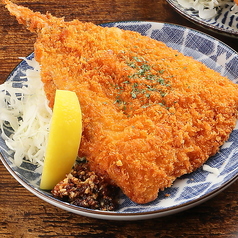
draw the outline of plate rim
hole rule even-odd
[[[142,220],[156,218],[178,213],[196,206],[212,198],[220,193],[233,184],[238,178],[238,174],[233,178],[225,183],[220,187],[216,188],[215,190],[196,199],[192,201],[179,205],[175,207],[166,208],[159,211],[155,211],[136,213],[124,212],[126,213],[119,213],[107,211],[102,211],[98,210],[88,209],[70,204],[62,201],[53,197],[47,196],[40,192],[40,188],[39,190],[28,184],[23,180],[20,177],[10,166],[5,160],[2,154],[0,152],[0,159],[3,164],[7,170],[13,177],[15,179],[25,188],[33,194],[44,201],[52,205],[62,209],[69,212],[76,213],[74,214],[90,217],[92,218],[118,220]]]
[[[232,184],[238,179],[238,174],[229,180],[224,183],[220,186],[209,193],[205,194],[204,195],[193,200],[179,205],[152,211],[134,213],[132,212],[125,212],[121,213],[113,211],[104,211],[89,209],[73,205],[62,201],[53,197],[48,196],[44,194],[38,189],[32,186],[27,183],[13,170],[5,159],[1,151],[0,152],[0,159],[5,167],[12,176],[25,188],[33,194],[39,198],[50,204],[62,209],[76,214],[93,218],[110,220],[139,220],[150,219],[169,215],[177,213],[188,209],[198,205],[210,199],[218,194],[224,190]],[[179,27],[192,31],[196,32],[220,43],[230,50],[237,54],[238,54],[233,48],[229,46],[225,43],[218,39],[208,34],[195,29],[189,27],[171,23],[155,21],[119,21],[115,22],[108,22],[99,25],[102,26],[106,26],[109,24],[125,24],[132,23],[145,24],[143,23],[160,24],[158,25],[165,24],[170,26]],[[14,69],[10,72],[6,80],[9,80],[13,73],[17,70],[19,66],[24,60],[16,65]],[[30,57],[33,53],[32,53],[26,57]]]

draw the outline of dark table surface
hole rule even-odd
[[[119,238],[124,237],[147,237],[180,238],[184,237],[197,238],[199,237],[232,238],[238,237],[238,180],[220,194],[206,202],[198,206],[177,214],[155,219],[140,221],[110,221],[93,219],[73,214],[55,207],[43,201],[32,194],[18,183],[10,174],[0,161],[0,237],[75,237],[115,237]],[[83,21],[90,21],[97,24],[115,21],[141,20],[173,23],[182,25],[205,32],[217,38],[238,51],[238,39],[231,38],[214,33],[200,27],[185,19],[173,10],[165,0],[110,0],[106,1],[102,0],[69,0],[65,1],[55,0],[40,1],[36,0],[20,1],[14,1],[32,9],[44,13],[48,11],[57,17],[61,17],[65,16],[65,20],[71,20],[77,18]],[[0,5],[0,81],[2,84],[8,75],[20,61],[19,56],[28,56],[33,50],[33,44],[35,40],[35,35],[29,32],[22,26],[17,23],[14,17],[11,17],[3,5]]]

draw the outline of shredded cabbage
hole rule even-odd
[[[228,1],[229,0],[178,0],[178,3],[185,8],[190,9],[188,8],[193,8],[193,9],[198,11],[198,14],[200,18],[205,19],[209,19],[214,17],[217,13],[218,9],[224,6]],[[236,13],[238,9],[238,7],[235,3],[231,10],[232,12],[233,10],[235,14]]]
[[[22,88],[20,88],[15,86],[16,83],[12,81],[6,81],[4,84],[0,85],[0,106],[1,110],[0,117],[0,123],[1,135],[5,141],[7,146],[14,152],[14,161],[15,165],[20,166],[24,159],[41,167],[43,166],[45,150],[49,131],[50,120],[52,115],[52,110],[49,108],[47,99],[43,88],[43,84],[40,77],[40,66],[33,58],[32,60],[24,59],[28,65],[32,67],[24,72],[26,74],[21,79]]]

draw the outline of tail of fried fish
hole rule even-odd
[[[48,14],[44,15],[38,12],[34,12],[26,7],[20,6],[17,5],[8,0],[2,0],[3,4],[6,4],[6,8],[9,10],[10,14],[16,17],[17,21],[21,24],[25,25],[31,32],[38,32],[43,28],[47,26],[51,25],[52,19],[59,21],[59,22],[64,20],[63,19],[54,17],[50,14],[46,13]]]

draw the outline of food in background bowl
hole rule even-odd
[[[187,9],[191,8],[197,11],[200,18],[205,19],[210,19],[217,15],[218,11],[228,2],[231,2],[228,0],[177,0],[180,5]],[[233,1],[237,4],[233,4],[235,5],[229,10],[232,12],[237,15],[238,11],[238,5],[237,7],[238,1],[236,0]]]

